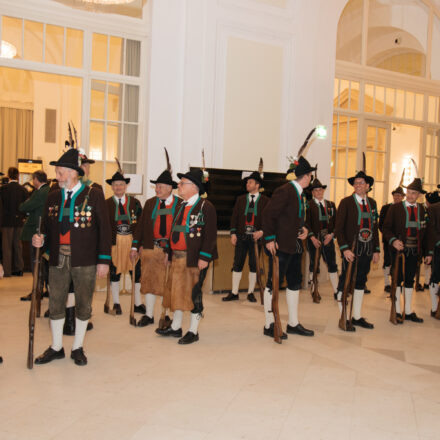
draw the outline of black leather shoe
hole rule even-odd
[[[80,366],[84,366],[87,365],[87,358],[84,353],[83,348],[84,347],[81,347],[77,349],[71,351],[71,359],[73,359],[76,365]]]
[[[337,298],[338,292],[334,292],[333,297],[334,295],[334,300],[338,301],[337,300]]]
[[[413,322],[419,323],[423,323],[424,321],[423,319],[418,317],[415,312],[412,312],[412,313],[408,315],[407,313],[405,316],[405,320],[409,320]]]
[[[371,292],[371,290],[366,287],[368,286],[365,286],[364,290],[364,294],[370,294]]]
[[[120,304],[116,303],[113,306],[113,310],[117,311],[116,312],[116,315],[122,315],[122,310]]]
[[[32,297],[32,293],[29,294],[25,296],[20,297],[20,300],[23,301],[31,301]]]
[[[239,299],[239,295],[237,294],[229,293],[227,296],[222,298],[222,301],[232,301],[237,300]]]
[[[396,317],[398,325],[399,324],[403,324],[403,320],[402,315],[401,313],[396,313]]]
[[[44,313],[44,317],[46,318],[50,318],[49,317],[50,314],[49,309]]]
[[[264,332],[263,331],[264,335],[274,338],[274,323],[272,323],[268,329],[265,327],[263,328]],[[282,339],[284,340],[288,338],[287,334],[283,332],[281,338]]]
[[[430,312],[431,317],[436,318],[436,312],[438,311],[432,311],[431,309],[431,314]]]
[[[154,324],[154,318],[155,317],[151,318],[146,315],[144,315],[139,321],[137,325],[140,327],[144,327],[150,325],[150,324]]]
[[[142,304],[138,306],[135,305],[134,308],[134,313],[139,313],[145,315],[146,311],[146,306],[143,304]]]
[[[384,291],[388,293],[392,292],[391,291],[391,287],[392,286],[389,285],[385,286]]]
[[[13,275],[11,276],[15,276],[22,277],[23,275],[23,271],[17,271],[10,273]]]
[[[63,329],[63,334],[71,336],[75,334],[75,329],[76,325],[75,318],[75,306],[66,308],[66,315],[64,324]]]
[[[352,324],[358,326],[368,329],[373,329],[374,327],[374,325],[370,323],[369,323],[362,317],[359,319],[352,318]]]
[[[415,291],[424,291],[424,286],[419,283],[418,282],[415,286]]]
[[[429,290],[429,284],[424,284],[423,286],[425,290]]]
[[[169,336],[181,338],[182,336],[182,329],[175,330],[170,327],[165,329],[160,329],[158,328],[154,331],[158,334],[162,336]]]
[[[348,332],[355,332],[356,330],[356,329],[353,325],[348,319],[346,322],[346,327],[345,331]],[[343,330],[342,328],[341,330]]]
[[[88,322],[86,331],[89,331],[93,329],[94,327],[92,322]]]
[[[254,294],[253,293],[249,293],[247,296],[247,299],[248,301],[253,303],[257,302],[257,299],[256,299]]]
[[[179,338],[178,344],[183,345],[185,345],[193,343],[198,341],[199,339],[199,335],[194,333],[190,331],[188,331],[180,340]]]
[[[42,355],[38,356],[35,360],[35,364],[45,364],[50,362],[56,359],[61,359],[65,358],[65,355],[64,348],[61,348],[59,351],[53,350],[50,346]]]
[[[49,297],[49,293],[48,290],[44,291],[42,294],[42,298],[47,298]]]
[[[287,324],[287,330],[286,330],[288,334],[297,334],[303,336],[314,336],[314,332],[315,331],[304,328],[299,322],[296,326],[291,326]]]
[[[0,364],[3,363],[3,359],[0,355]]]

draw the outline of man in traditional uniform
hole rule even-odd
[[[89,176],[90,174],[90,165],[95,163],[95,160],[88,158],[84,151],[80,148],[79,152],[81,160],[81,167],[84,172],[84,176],[82,176],[81,180],[85,185],[99,189],[103,192],[103,189],[101,185],[97,183],[92,181]]]
[[[121,274],[128,272],[132,273],[132,268],[130,254],[132,245],[133,235],[137,227],[142,211],[141,203],[137,199],[126,194],[127,186],[131,178],[125,178],[118,161],[118,171],[114,173],[111,179],[106,179],[106,183],[111,185],[114,195],[106,200],[106,204],[111,227],[112,249],[112,260],[110,266],[110,275],[111,289],[113,300],[113,308],[117,315],[121,315],[122,311],[119,298]],[[142,304],[140,292],[141,264],[138,259],[135,268],[135,285],[134,312],[145,314],[145,306]]]
[[[389,209],[384,222],[384,237],[392,248],[392,257],[393,262],[397,251],[402,251],[404,256],[404,274],[400,267],[398,278],[398,286],[403,283],[404,291],[405,315],[405,320],[410,320],[418,323],[422,323],[424,319],[418,317],[415,312],[412,312],[412,297],[417,266],[419,258],[423,255],[423,251],[422,247],[426,228],[427,218],[427,213],[423,204],[416,202],[419,196],[427,192],[423,190],[421,178],[415,178],[412,183],[407,186],[406,200],[392,205]],[[400,302],[400,293],[403,289],[396,289],[396,315],[399,323],[403,323]],[[428,256],[425,261],[428,265],[432,257]]]
[[[232,289],[230,293],[221,300],[226,301],[239,300],[239,286],[245,261],[247,254],[249,257],[249,281],[247,299],[251,302],[257,302],[253,292],[256,284],[256,262],[255,247],[254,243],[260,239],[263,235],[262,226],[262,214],[269,200],[269,198],[259,193],[263,183],[263,179],[259,171],[255,171],[245,179],[247,193],[238,197],[235,203],[231,219],[231,227],[230,231],[232,244],[235,248],[234,255],[234,261],[232,271]]]
[[[275,190],[263,214],[263,226],[264,238],[269,256],[269,270],[267,283],[264,292],[265,325],[263,331],[264,335],[274,337],[274,318],[272,310],[273,259],[272,255],[276,253],[279,260],[279,276],[280,286],[285,276],[287,283],[286,294],[288,313],[287,333],[305,336],[313,336],[314,332],[303,327],[298,321],[298,311],[299,293],[302,281],[301,261],[303,250],[302,241],[307,238],[308,231],[305,225],[305,210],[304,189],[309,186],[312,178],[312,173],[316,168],[311,166],[307,160],[301,156],[297,161],[293,162],[288,171],[289,175],[293,171],[296,177]],[[286,339],[287,335],[283,333],[282,338]]]
[[[178,186],[172,179],[171,167],[168,161],[168,168],[160,174],[157,180],[150,180],[155,186],[156,196],[148,199],[145,203],[139,223],[135,231],[131,258],[141,258],[142,265],[141,288],[141,293],[146,295],[146,312],[137,325],[143,327],[154,323],[154,308],[157,295],[163,299],[166,274],[165,256],[169,245],[169,240],[173,218],[180,207],[181,199],[171,193]]]
[[[437,309],[438,309],[439,299],[438,293],[440,280],[440,197],[438,191],[429,194],[431,194],[427,200],[429,204],[428,211],[429,220],[428,225],[428,238],[427,243],[428,255],[432,257],[431,266],[431,275],[429,283],[429,288],[432,306],[431,309],[431,317],[435,318]]]
[[[347,331],[355,331],[353,325],[369,329],[375,328],[373,324],[369,323],[361,314],[365,287],[372,260],[374,264],[379,261],[380,253],[378,229],[378,221],[377,205],[374,199],[367,196],[368,191],[374,182],[374,178],[368,175],[363,171],[359,171],[354,177],[350,177],[348,181],[354,188],[354,194],[342,199],[338,207],[335,228],[335,233],[342,256],[342,270],[339,280],[337,299],[340,311],[342,310],[341,300],[349,261],[356,265],[356,271],[353,270],[352,275],[356,272],[355,286],[353,296],[353,314],[352,321],[346,327]],[[357,245],[352,249],[355,240],[357,240]]]
[[[171,230],[170,241],[171,267],[164,299],[164,307],[170,308],[174,312],[172,324],[169,328],[155,330],[159,335],[179,337],[179,344],[190,344],[199,340],[198,327],[203,312],[202,289],[209,263],[217,258],[217,217],[215,208],[209,201],[200,197],[204,192],[204,175],[202,169],[193,169],[184,174],[178,172],[178,176],[181,180],[178,185],[179,195],[184,199],[179,209],[175,214]],[[182,318],[185,311],[191,311],[191,318],[189,331],[182,337]]]
[[[322,247],[322,257],[327,266],[330,280],[335,296],[337,292],[338,282],[338,278],[334,240],[334,230],[336,214],[336,207],[333,201],[324,200],[324,192],[328,185],[323,185],[317,178],[312,181],[311,189],[313,198],[308,204],[306,211],[306,226],[308,230],[308,249],[310,257],[309,272],[313,277],[316,249]]]
[[[405,197],[405,194],[402,187],[400,186],[392,191],[393,203],[386,204],[382,206],[379,217],[379,222],[378,226],[380,231],[382,234],[382,240],[384,256],[383,261],[383,267],[385,291],[389,293],[391,291],[390,274],[390,270],[392,265],[391,252],[388,242],[385,238],[383,229],[386,216],[389,209],[393,204],[401,203]]]
[[[54,166],[60,189],[50,193],[43,214],[42,235],[33,235],[33,245],[40,248],[44,242],[49,251],[49,266],[50,294],[49,303],[52,344],[43,354],[36,358],[35,364],[43,364],[65,357],[62,341],[66,301],[71,281],[73,281],[75,291],[76,309],[75,335],[71,355],[76,365],[87,365],[87,360],[82,347],[92,309],[91,307],[96,276],[103,277],[107,275],[110,262],[111,232],[102,191],[85,185],[78,180],[83,175],[78,149],[71,148],[57,161],[49,162]]]

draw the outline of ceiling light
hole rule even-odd
[[[9,58],[11,59],[15,57],[17,53],[16,47],[10,43],[6,41],[2,40],[1,43],[0,53],[0,57],[5,58]]]
[[[118,5],[131,3],[135,1],[136,0],[80,0],[85,3],[90,3],[104,5]]]

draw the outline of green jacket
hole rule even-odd
[[[38,221],[39,217],[43,215],[43,211],[45,206],[49,191],[50,188],[48,184],[43,184],[38,190],[34,191],[30,197],[24,202],[20,204],[19,209],[22,212],[28,214],[27,218],[22,231],[21,240],[26,241],[31,241],[32,237],[36,232],[38,227]]]

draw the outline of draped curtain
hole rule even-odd
[[[33,132],[33,110],[20,109],[4,107],[0,107],[0,170],[6,174],[8,168],[12,166],[18,167],[18,158],[32,158]]]

